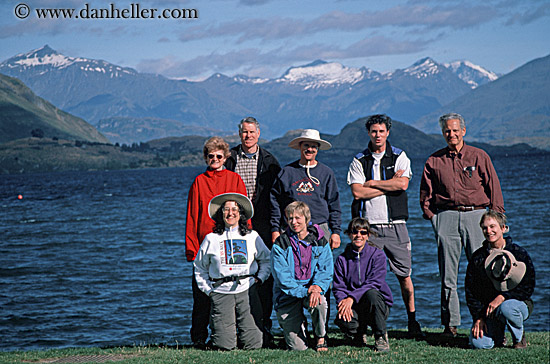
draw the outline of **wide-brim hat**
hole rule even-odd
[[[247,220],[251,218],[254,214],[254,209],[252,204],[248,197],[244,195],[239,193],[235,193],[231,192],[218,195],[212,198],[209,203],[208,210],[210,216],[213,220],[216,213],[221,206],[227,201],[234,201],[241,205],[244,210],[244,214]]]
[[[333,146],[329,142],[320,138],[320,134],[318,130],[312,129],[306,129],[302,131],[301,135],[295,138],[289,142],[288,146],[294,149],[300,150],[300,143],[304,141],[310,141],[315,142],[320,144],[319,150],[328,150]]]
[[[504,292],[514,289],[521,281],[526,271],[526,267],[525,263],[516,260],[516,259],[512,253],[506,250],[500,249],[492,249],[484,264],[487,275],[497,290]]]

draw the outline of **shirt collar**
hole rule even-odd
[[[251,158],[248,157],[246,153],[245,154],[242,148],[242,145],[240,145],[239,148],[239,153],[238,153],[242,158],[257,159],[257,157],[259,153],[260,148],[258,144],[258,146],[256,152],[254,153],[253,154]]]
[[[446,149],[447,147],[447,155],[450,157],[456,156],[460,158],[461,158],[464,153],[466,147],[466,143],[464,142],[463,146],[459,152],[455,152],[451,150],[447,145]]]

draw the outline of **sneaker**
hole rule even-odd
[[[456,338],[458,334],[457,331],[457,327],[455,326],[446,326],[442,334],[443,337],[450,338]]]
[[[524,349],[527,347],[527,343],[525,335],[525,333],[524,333],[521,340],[518,342],[514,342],[513,346],[513,349]]]
[[[415,320],[416,321],[409,322],[408,325],[408,336],[411,338],[425,338],[426,334],[421,330],[421,327],[419,323]]]
[[[390,350],[389,342],[387,333],[383,335],[376,338],[375,341],[375,351],[380,352],[386,352]]]

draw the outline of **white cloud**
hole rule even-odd
[[[239,73],[271,78],[281,76],[280,72],[291,64],[295,64],[303,62],[309,62],[315,59],[336,60],[387,55],[416,53],[423,51],[432,40],[425,40],[397,41],[381,36],[365,38],[348,46],[343,47],[318,43],[299,45],[292,48],[284,47],[277,48],[266,51],[256,48],[251,48],[223,53],[214,53],[199,56],[186,60],[180,60],[172,56],[156,59],[150,59],[141,61],[136,68],[141,71],[163,74],[168,77],[184,77],[190,79],[199,79],[216,72],[232,75]]]

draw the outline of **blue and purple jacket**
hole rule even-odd
[[[272,274],[274,279],[273,296],[274,310],[288,302],[306,297],[310,285],[318,285],[324,293],[328,290],[332,281],[333,271],[333,260],[330,246],[321,229],[315,225],[311,225],[307,228],[309,233],[303,241],[298,241],[294,234],[288,229],[274,242],[271,252],[271,262]]]

